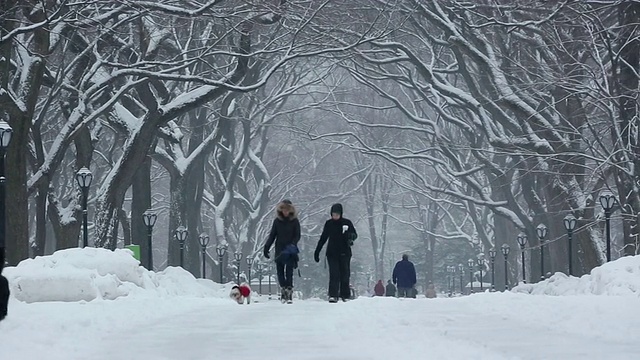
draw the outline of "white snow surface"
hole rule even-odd
[[[619,259],[605,264],[592,270],[590,274],[587,274],[579,278],[566,275],[562,273],[556,273],[547,280],[534,284],[520,284],[512,289],[513,292],[524,293],[536,295],[596,295],[627,296],[640,297],[640,255],[635,256],[623,257]]]
[[[188,272],[180,268],[170,267],[159,273],[149,271],[139,265],[139,261],[133,258],[131,251],[127,249],[118,249],[114,251],[98,248],[75,248],[58,251],[51,255],[24,260],[18,266],[6,268],[3,274],[9,279],[12,296],[27,303],[52,301],[76,302],[81,301],[91,301],[96,299],[111,300],[124,296],[134,295],[143,296],[187,296],[206,297],[217,296],[226,291],[226,286],[221,286],[210,281],[197,280]]]
[[[40,282],[42,295],[34,288],[29,291],[31,303],[18,300],[21,289],[11,297],[8,317],[0,323],[0,359],[98,359],[244,359],[304,360],[309,359],[386,359],[399,357],[415,359],[636,359],[640,350],[635,331],[640,320],[637,292],[602,291],[600,296],[581,291],[582,295],[554,296],[533,296],[527,293],[482,293],[464,297],[428,299],[361,298],[345,303],[332,304],[316,299],[295,301],[291,306],[263,298],[249,305],[239,305],[228,299],[228,286],[194,278],[180,268],[172,268],[157,274],[141,269],[126,249],[113,252],[100,249],[72,249],[57,252],[53,255],[26,261],[6,271],[13,290],[26,279],[47,279],[61,288],[58,293],[78,294],[77,283],[84,275],[97,295],[90,301],[52,301],[50,286]],[[623,288],[626,281],[631,289],[638,280],[637,259],[625,258],[600,268],[599,272],[592,273],[592,282],[602,281],[601,288]],[[127,293],[110,300],[99,289]],[[102,281],[112,281],[121,285],[102,287]]]

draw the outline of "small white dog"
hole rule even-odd
[[[229,297],[233,299],[239,304],[244,304],[246,298],[247,304],[250,304],[251,289],[249,285],[243,282],[240,286],[236,285],[233,286],[230,293]]]

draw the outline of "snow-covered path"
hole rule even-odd
[[[282,305],[277,302],[255,303],[249,306],[239,306],[225,299],[137,299],[73,304],[65,303],[31,304],[13,303],[15,311],[10,319],[0,324],[0,359],[35,359],[41,356],[50,359],[175,359],[185,360],[225,358],[246,359],[387,359],[399,356],[411,359],[636,359],[640,351],[637,338],[631,331],[640,323],[640,314],[633,310],[637,305],[638,298],[602,296],[557,297],[516,294],[479,294],[472,296],[453,299],[421,299],[363,298],[347,303],[331,304],[319,301],[299,301],[291,305]],[[34,322],[30,325],[19,321],[20,315]]]

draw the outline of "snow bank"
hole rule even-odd
[[[80,301],[91,301],[96,299],[111,300],[124,296],[173,296],[222,297],[228,292],[225,287],[208,280],[199,280],[182,268],[170,267],[156,274],[143,268],[127,249],[118,249],[114,251],[98,248],[75,248],[58,251],[51,255],[24,260],[15,267],[7,267],[3,273],[9,280],[13,297],[26,303],[53,301],[75,302]]]
[[[557,273],[548,279],[544,281],[534,284],[520,284],[512,289],[513,292],[526,293],[536,295],[554,295],[558,296],[567,295],[598,295],[621,296],[631,296],[640,297],[640,256],[628,256],[605,264],[592,270],[590,274],[585,275],[579,278],[568,276],[562,273]]]

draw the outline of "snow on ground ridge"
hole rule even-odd
[[[566,275],[558,272],[545,281],[534,284],[520,284],[512,289],[513,292],[524,293],[535,295],[551,295],[556,296],[581,295],[635,296],[640,297],[640,255],[624,257],[595,268],[590,273],[579,278]]]
[[[182,296],[205,297],[224,297],[228,292],[226,286],[213,283],[212,281],[197,279],[191,274],[181,268],[170,267],[161,272],[156,273],[143,268],[128,249],[117,249],[113,251],[100,248],[76,248],[57,251],[51,255],[24,260],[15,267],[7,267],[3,273],[9,280],[12,296],[18,300],[29,303],[52,301],[63,301],[67,302],[90,301],[97,299],[110,300],[134,294],[141,296]]]

